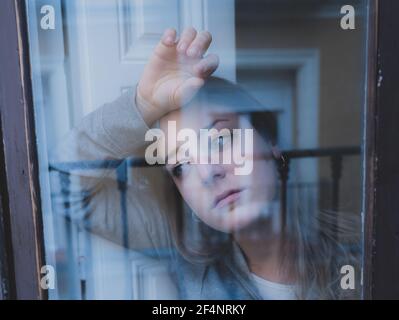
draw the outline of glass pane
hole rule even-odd
[[[46,263],[55,270],[54,288],[49,281],[50,299],[359,299],[362,291],[362,120],[365,100],[367,13],[367,1],[253,0],[188,1],[78,0],[27,0],[37,142],[39,153],[41,194],[45,232]]]

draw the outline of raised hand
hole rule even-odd
[[[138,85],[136,101],[145,121],[150,125],[167,113],[180,108],[187,104],[204,84],[206,79],[217,69],[219,62],[218,56],[213,54],[204,56],[212,41],[212,36],[208,31],[198,32],[193,28],[184,29],[179,41],[176,40],[176,30],[172,29],[167,29],[158,45],[156,47],[150,59],[145,68]]]

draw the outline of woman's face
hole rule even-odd
[[[256,130],[252,130],[253,134],[253,150],[245,150],[245,159],[253,161],[253,171],[248,175],[236,175],[234,170],[238,167],[232,160],[230,164],[224,164],[222,160],[217,164],[202,164],[190,158],[182,159],[175,164],[167,164],[166,167],[182,196],[198,218],[211,227],[217,230],[230,233],[242,229],[263,215],[267,215],[267,209],[275,195],[276,185],[276,172],[274,162],[270,156],[272,147],[258,134]],[[224,133],[211,136],[211,146],[215,143],[220,147],[216,152],[224,153],[232,151],[236,144],[243,143],[241,140],[225,134],[236,129],[254,129],[246,116],[231,113],[211,111],[212,109],[191,108],[172,112],[160,120],[160,127],[168,140],[168,121],[176,121],[177,131],[188,128],[198,133],[200,129],[212,127],[220,132],[223,128]],[[233,141],[230,146],[226,141]]]

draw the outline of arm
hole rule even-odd
[[[59,145],[50,162],[58,172],[68,174],[70,182],[69,186],[73,203],[72,218],[89,220],[90,229],[107,229],[107,234],[118,233],[120,238],[121,226],[117,226],[122,220],[118,212],[120,197],[116,180],[116,171],[114,167],[128,157],[141,157],[145,148],[144,137],[146,132],[156,121],[169,112],[182,107],[189,102],[204,83],[205,79],[217,68],[218,60],[214,55],[203,56],[211,42],[210,34],[206,32],[197,33],[193,28],[184,31],[178,43],[176,39],[176,31],[166,30],[164,36],[156,47],[144,70],[143,74],[136,88],[123,95],[113,102],[105,104],[84,118]],[[147,219],[143,214],[157,209],[149,205],[130,210],[128,223],[138,230],[142,230],[138,222]],[[136,189],[135,196],[142,203],[145,196]],[[87,167],[92,163],[103,164],[96,169]],[[70,164],[83,164],[77,168]],[[150,196],[146,202],[152,202]]]
[[[66,162],[121,159],[131,156],[140,154],[140,148],[144,148],[144,136],[149,127],[166,114],[187,104],[203,85],[205,81],[216,69],[219,63],[216,55],[203,56],[210,46],[212,39],[209,32],[197,32],[194,28],[188,28],[183,33],[180,40],[176,41],[176,31],[172,29],[166,30],[161,40],[156,47],[145,68],[136,90],[132,90],[112,103],[106,104],[83,119],[80,125],[76,127],[59,147],[52,162]],[[103,177],[105,172],[98,172],[96,176]]]

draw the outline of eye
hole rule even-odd
[[[223,146],[225,142],[225,138],[223,136],[219,136],[218,139],[218,145],[219,147],[223,147]]]
[[[231,130],[229,134],[221,135],[217,137],[213,140],[211,144],[211,148],[213,152],[223,152],[229,141],[231,142],[232,140],[232,135]]]
[[[180,179],[188,170],[189,165],[190,163],[188,162],[184,162],[186,163],[181,163],[172,168],[171,172],[173,177]]]

